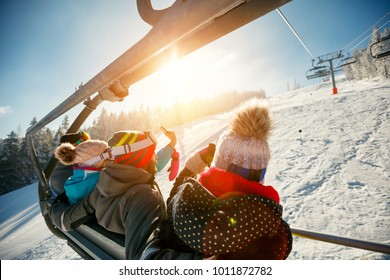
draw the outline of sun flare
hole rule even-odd
[[[185,82],[187,73],[187,69],[190,68],[186,64],[184,60],[179,60],[176,53],[172,53],[172,55],[166,66],[160,71],[160,82],[163,90],[167,92],[167,96],[171,98],[177,97],[182,87],[185,86]]]

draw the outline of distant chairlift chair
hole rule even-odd
[[[371,44],[370,49],[370,53],[372,57],[378,59],[388,57],[390,54],[390,43],[389,38],[390,40],[390,35],[389,35],[379,39],[379,40]]]
[[[307,71],[306,74],[307,79],[313,79],[321,77],[329,76],[330,75],[330,71],[329,67],[325,66],[315,66]]]
[[[346,56],[339,60],[339,62],[337,66],[337,68],[341,68],[343,67],[357,62],[356,58],[352,55],[349,52]]]

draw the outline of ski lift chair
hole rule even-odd
[[[38,188],[39,200],[41,211],[48,229],[55,235],[66,240],[71,247],[84,259],[125,259],[124,236],[110,232],[99,226],[96,220],[92,220],[68,232],[64,232],[54,226],[48,214],[50,207],[55,199],[54,192],[61,193],[65,181],[72,172],[71,167],[59,164],[53,155],[46,167],[42,166],[37,157],[34,140],[34,134],[69,110],[83,102],[85,106],[69,128],[67,133],[74,133],[78,132],[89,115],[104,101],[116,102],[121,101],[129,95],[127,89],[133,84],[159,70],[174,50],[178,57],[182,57],[285,4],[291,0],[253,0],[249,1],[235,0],[216,1],[198,0],[175,1],[169,8],[157,11],[152,9],[151,0],[137,0],[137,6],[141,18],[153,27],[148,34],[84,85],[79,87],[74,93],[34,125],[27,130],[26,135],[29,155],[39,179]],[[390,246],[376,243],[360,241],[301,230],[291,229],[294,235],[307,238],[386,253],[390,255]],[[328,74],[328,69],[322,68],[313,70],[316,76]]]
[[[349,53],[347,56],[339,60],[337,67],[337,68],[341,68],[343,67],[357,62],[356,58],[355,57],[350,55]]]
[[[68,232],[64,232],[54,226],[48,214],[50,207],[55,199],[55,193],[60,193],[63,189],[63,184],[72,172],[71,167],[61,165],[53,156],[46,167],[42,167],[37,157],[34,140],[34,134],[66,112],[84,101],[85,106],[66,133],[77,133],[89,115],[104,101],[116,102],[121,101],[127,96],[127,89],[133,84],[153,73],[160,69],[174,49],[178,57],[182,57],[268,13],[291,1],[292,0],[253,0],[249,1],[235,0],[216,1],[200,0],[175,1],[171,6],[163,10],[153,10],[150,0],[137,0],[137,7],[141,18],[153,27],[148,34],[84,85],[80,87],[69,97],[34,125],[27,130],[26,137],[30,157],[39,179],[38,189],[41,211],[47,226],[54,235],[67,240],[69,245],[84,259],[125,259],[124,236],[110,232],[97,224],[96,220],[92,220]]]
[[[389,38],[390,40],[390,35],[383,37],[378,40],[370,45],[370,53],[373,58],[379,59],[384,58],[390,55],[390,43]]]
[[[316,66],[316,67],[309,69],[306,73],[306,78],[309,79],[313,79],[321,77],[329,76],[330,75],[330,71],[329,67],[325,66]]]

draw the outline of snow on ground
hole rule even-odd
[[[81,259],[70,247],[66,245],[66,241],[55,237],[48,229],[41,214],[38,199],[37,183],[31,185],[4,195],[0,197],[0,260],[25,259],[33,260],[40,259],[48,260],[53,259]]]
[[[379,80],[356,82],[344,82],[339,85],[339,94],[331,96],[329,87],[312,87],[289,93],[272,99],[276,130],[271,139],[272,159],[266,181],[280,190],[285,212],[284,216],[292,228],[304,229],[353,238],[390,244],[390,92],[389,81]],[[297,238],[291,258],[304,259],[341,259],[382,258],[380,254],[307,240]]]
[[[266,184],[272,185],[279,191],[284,209],[284,218],[292,228],[312,231],[387,244],[390,244],[390,81],[376,78],[359,81],[338,81],[339,94],[331,95],[331,86],[327,83],[304,88],[269,98],[274,118],[275,127],[270,140],[271,158],[266,177]],[[33,184],[0,197],[0,259],[81,259],[66,245],[66,241],[54,237],[46,227],[37,202],[37,185]],[[220,133],[228,127],[229,112],[209,117],[175,128],[179,142],[177,147],[181,155],[181,166],[191,153],[217,140]],[[388,255],[295,237],[293,250],[288,259],[342,259],[346,260],[361,259],[390,259]],[[158,174],[157,179],[164,195],[168,195],[171,184],[167,178],[167,174],[164,169]],[[159,140],[162,147],[167,140],[160,134]]]

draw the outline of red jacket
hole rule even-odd
[[[214,196],[219,197],[231,194],[234,195],[240,194],[245,195],[250,194],[254,194],[259,195],[271,199],[277,203],[280,203],[280,198],[278,192],[271,186],[265,186],[257,182],[250,181],[236,174],[228,172],[224,170],[214,167],[213,167],[200,174],[199,182],[200,182],[202,186],[209,190]]]

